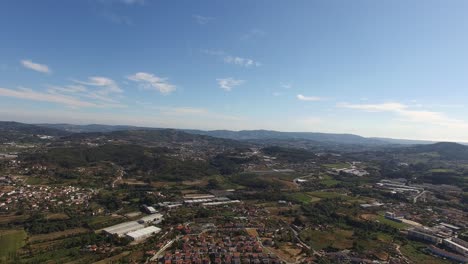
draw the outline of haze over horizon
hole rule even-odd
[[[466,13],[468,2],[464,1],[351,1],[235,1],[177,1],[165,2],[146,0],[30,1],[3,1],[0,10],[1,47],[0,52],[0,119],[31,123],[55,123],[128,125],[166,128],[248,130],[262,129],[282,131],[348,133],[369,137],[382,137],[442,141],[468,142],[468,92],[468,51],[468,19]]]

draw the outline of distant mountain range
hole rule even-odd
[[[308,140],[320,142],[345,144],[368,145],[376,145],[399,144],[407,145],[420,144],[430,144],[435,142],[420,140],[390,139],[392,138],[368,138],[352,134],[339,134],[327,133],[305,132],[283,132],[267,130],[244,130],[240,131],[220,130],[213,130],[209,131],[188,129],[177,129],[188,133],[237,140],[269,140],[273,139],[282,140]],[[92,132],[106,132],[130,130],[159,130],[163,128],[157,128],[117,125],[104,125],[96,124],[84,125],[62,124],[38,124],[38,126],[62,130],[73,133]]]
[[[23,141],[28,142],[40,140],[39,137],[44,135],[58,137],[62,140],[76,140],[101,137],[105,139],[144,143],[157,142],[185,142],[189,141],[204,142],[210,144],[242,147],[244,144],[257,143],[268,145],[286,145],[286,142],[295,143],[301,146],[308,144],[327,146],[348,146],[374,146],[378,148],[382,147],[401,146],[396,148],[389,148],[388,150],[397,153],[415,154],[422,153],[437,153],[441,159],[452,160],[468,160],[468,146],[456,143],[446,142],[435,143],[428,141],[423,141],[377,138],[367,138],[351,134],[339,134],[296,132],[283,132],[263,130],[240,131],[218,130],[213,131],[170,129],[153,128],[129,126],[89,125],[49,124],[40,124],[36,125],[13,122],[0,122],[0,142],[17,141]]]

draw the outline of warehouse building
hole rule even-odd
[[[157,211],[154,207],[145,205],[142,206],[142,207],[144,211],[148,214],[153,214],[157,213]]]
[[[153,226],[148,226],[148,227],[137,230],[126,234],[126,237],[134,241],[140,241],[152,236],[160,232],[161,230],[160,228]]]
[[[464,244],[466,244],[466,242],[464,243],[460,243],[459,241],[452,239],[449,238],[444,240],[443,243],[445,246],[453,250],[466,256],[468,256],[468,248],[463,245]]]
[[[141,229],[145,227],[144,225],[136,221],[132,221],[130,222],[126,222],[112,226],[103,229],[104,232],[110,235],[117,235],[120,237],[122,237],[127,233]]]
[[[146,216],[145,216],[138,220],[139,223],[142,224],[156,224],[160,223],[163,219],[163,215],[161,214],[155,213],[157,214],[153,214]]]
[[[202,203],[202,206],[213,206],[224,205],[236,203],[240,203],[240,200],[229,200],[229,201],[213,202]]]
[[[442,238],[435,236],[432,230],[425,229],[419,228],[416,228],[408,230],[408,236],[411,238],[415,238],[420,239],[433,243],[437,244],[442,243]]]
[[[434,254],[440,256],[453,260],[457,262],[463,263],[467,263],[468,262],[468,258],[464,257],[464,256],[452,253],[441,249],[432,245],[428,247],[428,249],[429,251]]]

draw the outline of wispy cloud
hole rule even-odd
[[[229,64],[233,64],[246,67],[251,67],[255,66],[256,67],[261,66],[261,63],[252,59],[239,57],[235,56],[225,56],[224,59],[225,62]]]
[[[146,109],[150,109],[159,112],[158,115],[163,116],[175,118],[175,117],[180,118],[180,117],[191,118],[195,117],[200,118],[210,119],[229,120],[245,120],[245,118],[240,116],[230,115],[211,111],[205,108],[194,107],[188,106],[176,106],[178,107],[170,106],[155,106],[148,102],[137,101],[136,103]]]
[[[51,73],[51,71],[47,65],[43,64],[35,63],[30,60],[21,60],[21,64],[26,68],[39,72],[44,73]]]
[[[220,88],[225,90],[226,91],[230,91],[236,86],[242,85],[242,84],[246,82],[244,80],[236,79],[230,77],[228,78],[220,78],[216,79]]]
[[[68,85],[63,87],[61,86],[54,86],[50,85],[52,86],[47,86],[49,87],[48,91],[53,93],[55,92],[70,93],[74,93],[85,92],[88,90],[85,86],[81,85]]]
[[[314,96],[305,96],[301,94],[299,94],[295,97],[299,100],[304,101],[319,101],[323,100],[323,98]]]
[[[210,17],[199,15],[194,15],[192,16],[193,18],[198,24],[203,25],[207,24],[215,19],[216,18]]]
[[[266,32],[260,29],[255,28],[250,30],[249,31],[241,36],[241,40],[253,40],[262,37],[266,35]]]
[[[98,0],[99,3],[106,4],[117,4],[134,5],[144,5],[146,2],[146,0]]]
[[[61,96],[71,97],[78,100],[90,102],[94,107],[106,107],[117,108],[126,107],[126,105],[120,103],[119,100],[122,96],[123,91],[114,80],[106,77],[96,76],[87,78],[89,79],[85,81],[73,80],[74,84],[62,86],[52,85],[48,85],[47,94]]]
[[[292,84],[288,83],[281,83],[281,88],[286,89],[290,89],[294,86]]]
[[[414,110],[409,106],[401,103],[395,102],[385,102],[387,103],[373,104],[357,104],[341,103],[337,104],[338,107],[345,108],[360,110],[368,112],[386,112],[393,113],[401,117],[405,121],[423,123],[442,126],[464,128],[468,128],[468,122],[461,120],[451,118],[445,115],[444,113],[426,110]]]
[[[101,88],[96,92],[103,95],[106,95],[112,93],[122,93],[123,91],[117,84],[115,81],[109,78],[100,76],[92,76],[94,77],[89,77],[87,81],[74,80],[76,83],[88,86],[93,86]]]
[[[139,72],[127,77],[128,80],[134,81],[140,84],[141,87],[145,89],[153,89],[158,91],[163,94],[168,94],[176,90],[176,86],[172,84],[170,84],[167,80],[167,78],[162,78],[149,73],[141,72]]]
[[[124,15],[120,15],[116,13],[110,11],[106,11],[102,13],[102,17],[106,20],[114,24],[123,25],[132,25],[133,23],[132,19],[129,17]]]
[[[142,5],[145,4],[146,1],[144,0],[120,0],[120,2],[121,2],[128,5],[138,4]]]
[[[44,92],[40,92],[25,88],[14,89],[0,88],[0,96],[9,97],[27,100],[47,102],[60,104],[72,107],[98,107],[95,103],[84,101],[77,98],[56,93]]]
[[[202,50],[203,53],[210,55],[215,56],[223,60],[225,63],[230,64],[241,66],[249,68],[250,67],[258,67],[262,65],[260,62],[250,58],[246,58],[238,56],[234,56],[227,53],[221,50]]]

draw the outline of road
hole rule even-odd
[[[423,190],[425,191],[423,191],[413,198],[413,203],[416,203],[417,202],[417,198],[418,199],[428,191]]]
[[[176,238],[170,241],[159,250],[150,260],[152,262],[157,261],[160,257],[160,255],[166,251],[176,240],[180,239],[181,236],[177,236]]]

